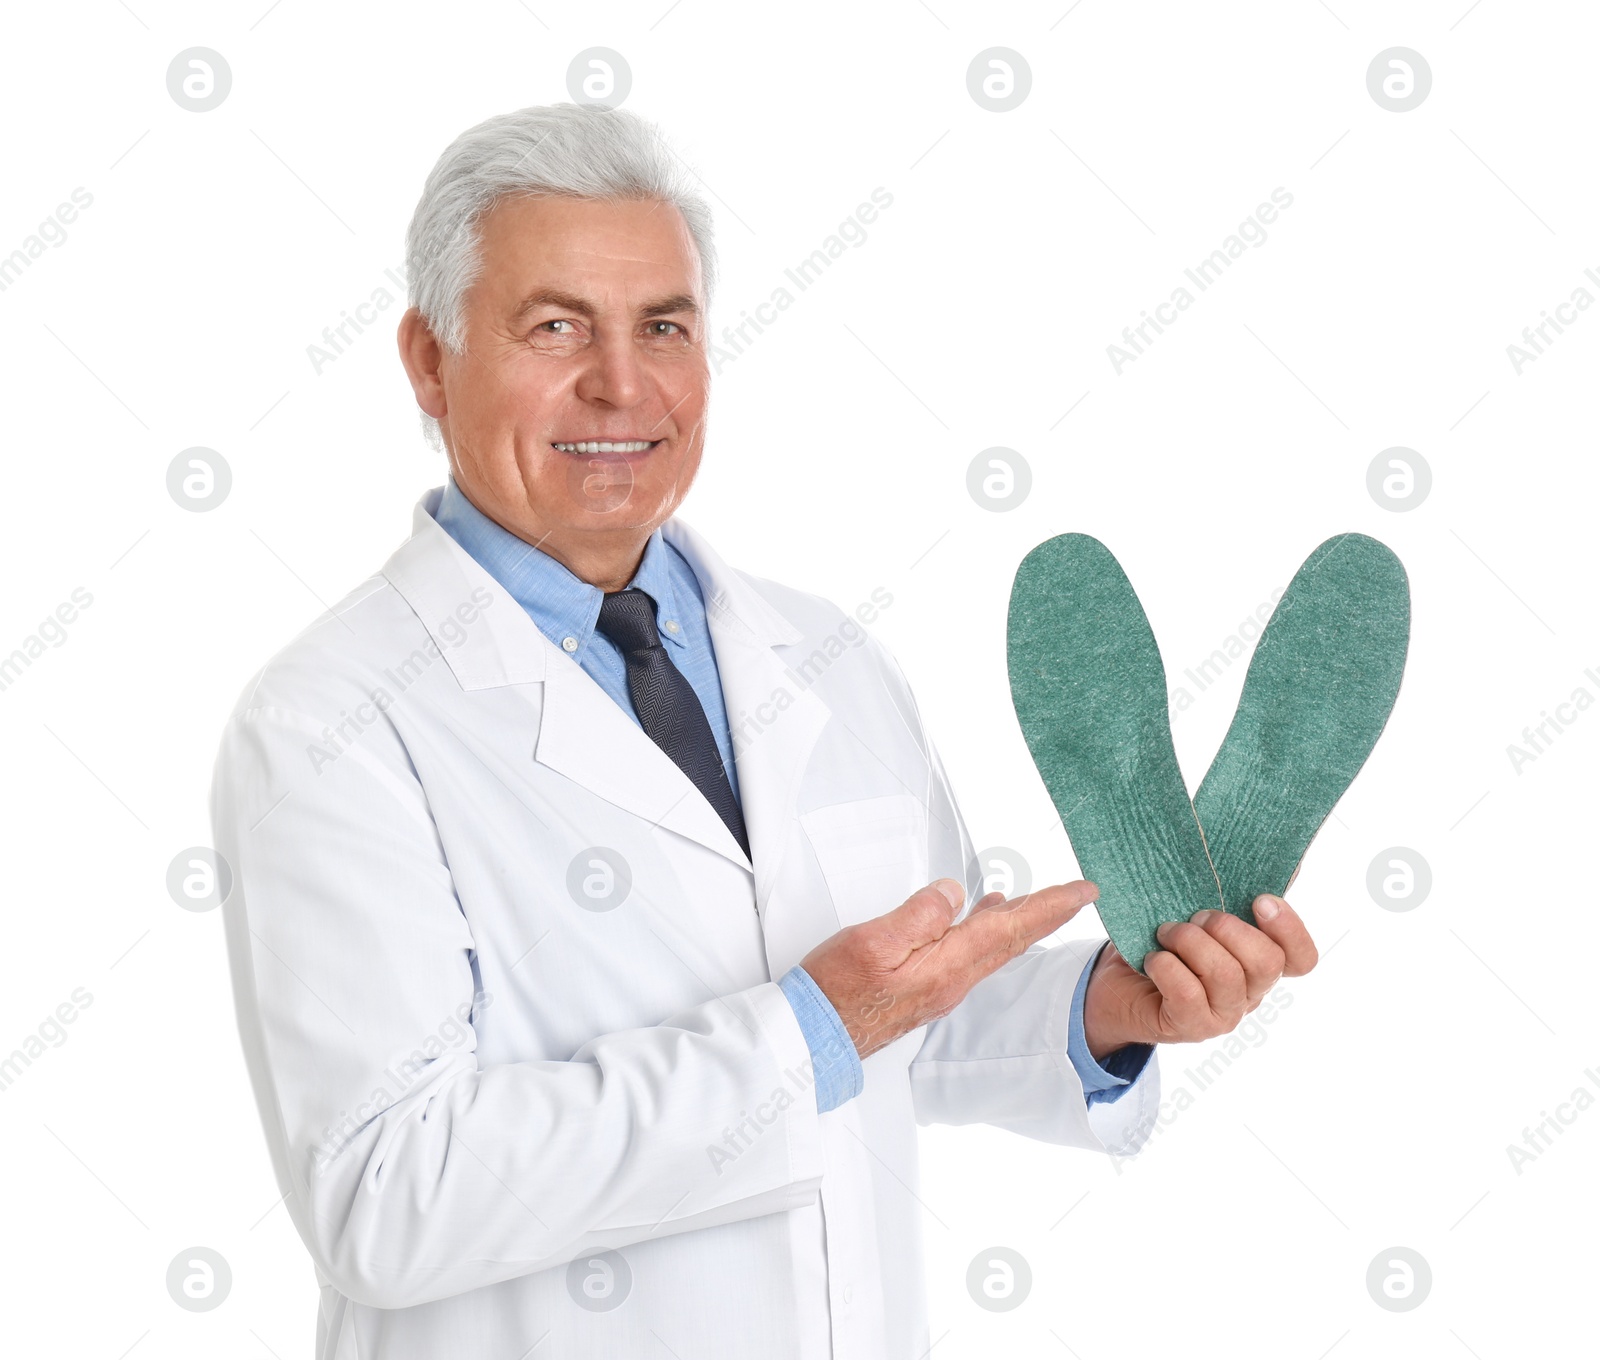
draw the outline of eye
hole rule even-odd
[[[556,319],[542,323],[535,327],[536,331],[546,327],[550,327],[563,326],[572,327],[574,323],[565,319]],[[555,334],[566,334],[572,332],[548,332]]]
[[[654,320],[648,324],[652,336],[665,337],[675,332],[682,333],[683,328],[676,323],[664,320]],[[656,330],[655,327],[665,327],[669,330]]]

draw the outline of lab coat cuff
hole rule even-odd
[[[1103,1063],[1092,1057],[1084,1032],[1084,1007],[1089,981],[1105,945],[1101,946],[1080,973],[1074,992],[1069,1019],[1067,1053],[1083,1087],[1086,1102],[1090,1106],[1117,1101],[1140,1076],[1154,1051],[1153,1044],[1128,1044],[1108,1054]]]
[[[780,1110],[787,1140],[790,1185],[805,1198],[811,1196],[824,1171],[821,1124],[814,1100],[805,1098],[805,1088],[811,1084],[809,1050],[787,998],[777,983],[767,982],[739,994],[750,1005],[754,1018],[774,1055],[776,1084],[765,1100],[766,1114]],[[768,1121],[762,1109],[756,1109],[756,1117],[763,1125]]]
[[[791,1006],[810,1050],[818,1112],[825,1113],[858,1096],[864,1088],[864,1072],[856,1048],[835,1008],[805,970],[796,964],[778,982]]]

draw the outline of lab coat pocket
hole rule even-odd
[[[926,807],[911,794],[893,794],[825,806],[801,815],[800,821],[815,853],[842,927],[886,914],[928,882],[929,844]]]

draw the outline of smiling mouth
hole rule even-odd
[[[595,441],[565,442],[552,442],[552,447],[561,452],[572,454],[631,454],[647,452],[663,442],[663,440],[599,440]]]

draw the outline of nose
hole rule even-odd
[[[613,335],[600,336],[585,354],[585,363],[576,385],[576,393],[583,402],[625,409],[637,405],[647,393],[648,383],[641,357],[629,337]]]

